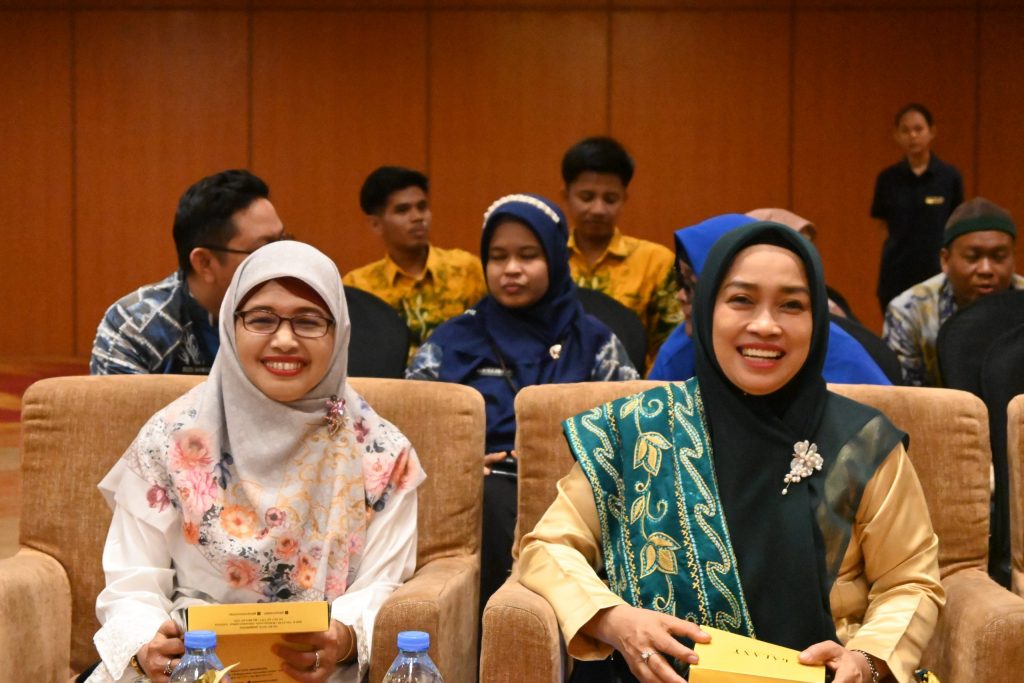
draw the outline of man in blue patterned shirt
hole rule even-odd
[[[1024,290],[1024,278],[1014,273],[1016,227],[1008,212],[990,201],[980,197],[965,202],[955,209],[946,224],[940,258],[942,272],[909,288],[888,304],[882,337],[898,356],[905,383],[915,386],[941,386],[936,343],[940,326],[958,310],[967,306],[980,297],[1012,288]]]
[[[219,347],[217,319],[221,302],[236,268],[246,256],[265,244],[285,238],[283,225],[269,199],[269,189],[261,179],[245,170],[228,170],[202,179],[190,187],[180,199],[174,221],[173,234],[176,246],[179,269],[162,281],[144,286],[120,299],[107,310],[98,328],[90,361],[91,374],[208,374]]]

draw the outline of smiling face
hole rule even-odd
[[[238,358],[245,374],[260,391],[273,400],[285,403],[301,399],[321,381],[329,369],[334,347],[335,326],[331,325],[324,337],[306,338],[295,335],[291,324],[282,320],[276,332],[269,334],[257,334],[246,329],[239,317],[235,318],[235,333]],[[254,289],[240,306],[239,311],[264,311],[288,318],[309,313],[332,319],[331,314],[317,293],[306,284],[294,279],[282,279],[267,282]]]
[[[744,248],[735,258],[716,296],[712,324],[713,349],[722,371],[731,382],[745,393],[756,395],[770,394],[785,386],[799,371],[808,357],[813,327],[810,289],[803,265],[795,253],[774,245],[760,244]]]
[[[549,281],[546,255],[538,238],[525,224],[513,219],[506,219],[493,230],[488,248],[485,275],[490,293],[500,304],[508,308],[523,308],[533,305],[542,298],[548,289]]]

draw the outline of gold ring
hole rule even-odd
[[[315,659],[312,669],[314,671],[318,670],[321,666],[319,649],[314,651]]]
[[[173,660],[169,658],[162,672],[169,677],[172,673],[174,669],[172,665]]]

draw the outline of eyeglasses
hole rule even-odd
[[[259,247],[251,250],[245,250],[230,248],[225,246],[209,244],[198,244],[196,248],[204,248],[213,251],[246,255],[250,255],[256,251]],[[283,232],[273,239],[269,240],[266,244],[282,241],[294,239],[294,235],[289,233]]]
[[[284,320],[290,324],[293,333],[298,337],[314,339],[324,337],[335,321],[317,314],[302,314],[290,317],[281,316],[271,311],[259,310],[237,311],[234,316],[240,319],[244,328],[251,333],[262,335],[271,335],[276,333]]]

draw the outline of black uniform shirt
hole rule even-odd
[[[920,176],[914,174],[905,158],[898,163],[883,170],[877,177],[870,216],[886,221],[889,231],[883,248],[877,293],[883,312],[889,301],[910,287],[940,272],[939,256],[945,224],[950,214],[963,200],[963,185],[961,175],[956,168],[943,162],[932,153],[928,166]]]

